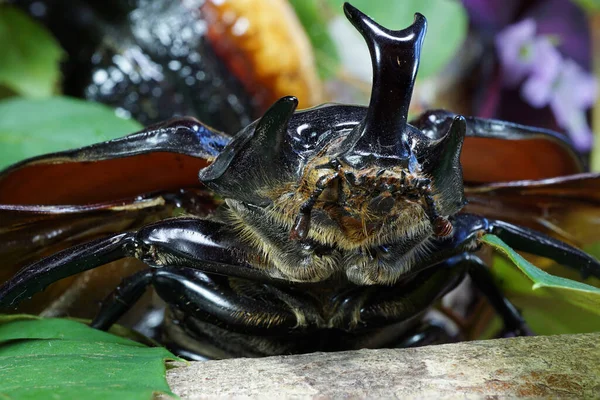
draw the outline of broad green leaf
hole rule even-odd
[[[109,328],[108,332],[119,337],[125,338],[144,345],[151,347],[161,347],[160,343],[153,339],[145,336],[139,332],[118,324],[114,324]],[[74,318],[68,317],[69,320],[81,323],[88,325],[91,323],[91,319]]]
[[[0,379],[0,398],[39,399],[152,399],[155,393],[164,393],[172,395],[165,378],[165,360],[177,358],[163,348],[150,348],[135,342],[103,332],[98,331],[75,321],[56,319],[26,319],[9,316],[0,318],[0,370],[4,379]]]
[[[536,267],[511,248],[499,238],[497,236],[488,234],[482,237],[481,241],[491,246],[509,258],[533,283],[530,289],[537,290],[543,288],[550,297],[562,299],[594,313],[600,316],[600,289],[583,283],[552,275]]]
[[[38,339],[84,340],[87,341],[98,341],[129,345],[129,346],[144,347],[144,345],[130,340],[95,329],[91,329],[87,326],[78,322],[66,319],[53,319],[31,318],[27,315],[23,316],[6,316],[0,315],[0,344],[9,341],[27,338]],[[39,321],[45,321],[40,324]]]
[[[48,31],[21,11],[0,2],[0,40],[2,51],[0,58],[0,86],[5,86],[20,95],[31,97],[45,97],[53,94],[58,86],[60,78],[60,62],[64,54],[58,43]]]
[[[339,59],[335,45],[331,38],[327,29],[328,20],[326,11],[321,0],[289,0],[294,9],[298,18],[302,24],[312,44],[319,73],[322,78],[327,78],[333,74],[337,65],[339,64]]]
[[[80,147],[123,136],[142,128],[136,121],[124,119],[116,116],[113,110],[101,104],[84,101],[66,97],[53,97],[44,99],[11,98],[0,101],[0,169],[20,160],[42,154]]]
[[[128,339],[136,343],[152,347],[160,347],[160,344],[156,341],[126,327],[116,324],[115,324],[110,327],[108,332],[112,333],[111,337],[119,337]],[[87,319],[73,318],[69,318],[65,319],[54,319],[45,326],[51,332],[56,331],[55,325],[59,328],[64,328],[65,332],[69,328],[71,333],[79,331],[69,322],[79,322],[79,329],[87,330],[86,326],[82,327],[82,324],[87,325],[92,321]],[[27,314],[8,314],[4,315],[0,314],[0,331],[7,328],[2,327],[10,322],[15,322],[10,329],[15,329],[19,322],[30,320],[36,320],[43,319],[43,317]],[[40,332],[36,332],[37,338],[40,338]],[[64,320],[69,321],[64,323],[69,325],[62,325]],[[23,335],[24,331],[20,331],[19,335]],[[101,335],[106,335],[102,331]]]
[[[418,78],[422,79],[439,73],[448,63],[457,52],[466,37],[468,25],[466,12],[459,1],[447,0],[404,0],[400,1],[380,0],[354,0],[350,3],[382,25],[393,30],[403,29],[413,23],[415,11],[423,14],[428,20],[426,37],[421,55],[421,61]],[[326,0],[335,10],[341,13],[344,0]]]

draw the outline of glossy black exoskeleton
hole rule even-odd
[[[406,346],[450,339],[436,326],[421,327],[421,316],[435,302],[459,284],[468,275],[502,317],[506,332],[519,335],[529,331],[518,312],[497,288],[484,262],[476,255],[482,234],[494,233],[516,249],[546,257],[590,275],[600,277],[600,264],[592,257],[570,245],[532,229],[464,211],[469,193],[481,203],[506,193],[527,196],[529,187],[555,201],[583,200],[598,204],[597,196],[571,190],[575,181],[595,189],[600,179],[596,174],[556,177],[565,170],[576,173],[582,168],[576,155],[558,134],[508,123],[461,117],[445,111],[431,111],[409,124],[407,116],[427,20],[417,13],[413,26],[394,32],[382,27],[347,3],[344,12],[364,37],[371,51],[374,75],[370,107],[329,104],[295,113],[296,98],[282,98],[259,119],[231,138],[191,119],[178,119],[114,141],[21,162],[0,174],[0,211],[19,221],[20,215],[68,212],[85,215],[121,198],[160,191],[172,193],[183,187],[196,187],[196,196],[217,194],[203,210],[175,200],[188,214],[77,245],[27,266],[0,288],[0,306],[8,308],[61,279],[128,256],[141,260],[150,267],[127,278],[104,303],[92,326],[106,330],[151,286],[170,307],[164,329],[166,343],[184,355],[216,358],[388,346]],[[548,166],[531,170],[520,166],[543,165],[529,149],[543,145],[559,156]],[[61,171],[89,178],[76,184],[57,185],[50,191],[44,189]],[[475,146],[483,141],[490,146],[490,161],[482,153],[461,158],[462,146]],[[120,206],[134,213],[144,208],[143,198]],[[502,159],[514,160],[519,167],[488,165]],[[468,163],[474,155],[484,161],[476,170]],[[498,176],[522,182],[494,183]],[[201,186],[193,183],[198,169]],[[469,165],[465,178],[461,162]]]

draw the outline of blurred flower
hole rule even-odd
[[[536,36],[536,24],[534,20],[528,19],[508,27],[498,34],[496,38],[496,45],[500,61],[502,65],[504,82],[508,86],[515,86],[525,80],[521,87],[521,95],[532,106],[538,108],[544,107],[549,105],[558,124],[567,131],[577,149],[581,151],[587,151],[591,148],[593,139],[592,134],[586,119],[586,110],[594,104],[597,96],[597,83],[595,78],[586,72],[573,60],[563,58],[549,36]]]
[[[552,44],[548,37],[540,37],[534,41],[533,48],[534,55],[529,77],[523,84],[521,90],[521,94],[528,103],[537,108],[547,106],[553,94],[553,85],[559,75],[563,58],[557,49]]]
[[[507,86],[515,86],[530,73],[534,63],[534,43],[536,28],[536,22],[532,19],[527,19],[515,24],[509,26],[497,35],[496,40],[496,45],[500,59],[504,67],[504,80]]]
[[[597,81],[593,76],[587,73],[577,64],[571,60],[565,60],[561,66],[561,72],[553,86],[553,94],[550,100],[550,106],[556,118],[558,124],[565,128],[568,132],[575,145],[579,150],[586,151],[590,149],[593,143],[593,138],[592,133],[588,125],[585,111],[595,103],[597,96]]]

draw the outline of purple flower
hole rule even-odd
[[[505,29],[496,36],[496,46],[503,69],[503,76],[505,83],[509,86],[514,87],[531,72],[535,60],[534,53],[534,42],[536,30],[536,22],[532,19],[527,19],[510,26]]]
[[[578,64],[571,60],[565,60],[562,65],[560,74],[554,83],[553,90],[553,94],[550,100],[550,106],[559,125],[567,130],[576,148],[582,151],[589,151],[593,143],[593,138],[592,133],[588,124],[585,111],[593,105],[597,97],[597,81],[593,76],[585,72]]]
[[[530,75],[523,84],[521,89],[521,93],[523,97],[528,103],[537,108],[545,107],[550,101],[553,94],[553,85],[560,73],[561,65],[563,62],[563,58],[547,37],[540,37],[535,40],[533,45],[534,61],[531,67]]]
[[[573,60],[563,58],[548,36],[536,36],[536,22],[529,19],[508,27],[497,36],[496,44],[500,60],[503,67],[505,85],[514,87],[525,79],[521,87],[521,95],[529,104],[537,108],[545,107],[549,105],[559,126],[567,131],[577,149],[581,151],[587,151],[592,147],[593,137],[586,118],[586,110],[594,104],[597,96],[597,83],[595,78],[586,72]]]

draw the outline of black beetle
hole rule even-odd
[[[594,258],[572,246],[534,230],[483,216],[497,212],[489,199],[528,196],[528,191],[567,203],[571,200],[597,202],[598,175],[557,176],[582,170],[580,162],[565,140],[556,133],[504,122],[458,116],[446,111],[431,111],[409,124],[407,114],[426,28],[426,19],[418,13],[412,26],[398,32],[385,29],[347,3],[344,12],[366,40],[372,55],[374,75],[370,107],[331,104],[297,112],[295,97],[281,98],[259,119],[231,138],[192,119],[177,119],[113,141],[24,161],[5,170],[0,176],[0,213],[16,231],[24,219],[57,223],[57,216],[126,210],[136,215],[145,210],[175,204],[191,215],[162,220],[133,231],[120,232],[64,250],[25,267],[0,288],[0,307],[9,308],[60,279],[127,257],[138,258],[151,267],[128,277],[106,300],[91,326],[107,330],[151,285],[170,306],[165,342],[181,354],[215,358],[371,347],[416,345],[430,339],[436,327],[420,327],[420,315],[469,275],[503,319],[506,332],[519,335],[529,332],[518,312],[496,287],[486,266],[476,255],[481,235],[493,232],[516,249],[547,257],[587,275],[600,276],[600,264]],[[489,157],[463,177],[460,153],[465,142],[472,158],[462,158],[463,164]],[[466,213],[465,181],[478,209],[482,215]],[[116,199],[158,191],[165,193],[120,203]],[[557,157],[550,163],[532,148],[544,149]],[[180,188],[196,187],[192,192],[178,193]],[[506,165],[489,165],[504,158]],[[201,185],[195,183],[198,169]]]

